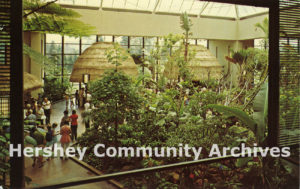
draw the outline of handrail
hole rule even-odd
[[[232,155],[220,157],[202,159],[200,160],[190,161],[171,164],[165,165],[146,168],[120,172],[97,176],[92,177],[83,179],[79,179],[53,184],[36,187],[32,187],[35,189],[41,189],[58,188],[74,186],[79,185],[86,184],[114,179],[118,178],[144,174],[144,173],[148,173],[160,171],[184,167],[197,165],[203,163],[211,163],[218,162],[222,160],[232,159],[237,158],[244,158],[242,157],[235,157],[238,156],[242,156],[242,152],[241,154],[236,154],[236,156],[232,156]]]

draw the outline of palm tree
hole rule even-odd
[[[255,25],[256,29],[259,29],[263,31],[265,35],[264,42],[264,48],[266,49],[268,47],[269,31],[269,19],[266,17],[263,21],[262,23],[256,23]]]

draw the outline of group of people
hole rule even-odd
[[[59,124],[56,123],[50,124],[51,106],[51,102],[45,97],[40,103],[32,98],[30,98],[31,100],[26,102],[26,107],[24,110],[24,118],[29,121],[29,125],[33,125],[30,131],[30,136],[36,140],[38,147],[52,147],[54,150],[54,145],[59,141],[65,152],[70,143],[77,141],[78,120],[78,116],[76,110],[76,104],[78,108],[84,108],[84,112],[90,112],[92,108],[90,103],[91,99],[91,94],[82,88],[80,90],[76,90],[75,94],[70,97],[69,96],[65,98],[66,102],[66,108],[63,113],[64,114]],[[33,167],[38,163],[38,167],[42,167],[44,163],[42,154],[40,157],[34,158]],[[39,131],[38,126],[42,126],[43,128],[47,130],[46,135]],[[86,128],[90,128],[90,120],[84,121]],[[69,116],[69,104],[70,102],[72,114]],[[61,135],[60,140],[58,140],[58,135]],[[60,129],[57,129],[58,125],[60,126]],[[50,158],[46,159],[50,161]],[[68,157],[63,157],[66,159]]]
[[[58,142],[58,135],[61,135],[60,142],[64,152],[71,142],[77,140],[78,116],[76,113],[76,109],[72,111],[72,115],[69,116],[67,110],[64,110],[64,115],[61,120],[60,126],[60,130],[56,131],[58,124],[53,122],[52,127],[49,123],[47,126],[47,131],[46,135],[43,135],[42,132],[38,131],[36,126],[32,127],[30,131],[30,136],[34,138],[35,139],[37,143],[37,147],[52,147],[52,151],[54,149],[54,145]],[[43,166],[44,164],[43,157],[41,154],[38,158],[34,158],[32,166],[34,167],[36,164],[36,159],[38,164],[39,168]],[[61,157],[63,160],[63,158],[68,159],[67,157]],[[50,159],[51,158],[46,159],[49,161]]]
[[[25,102],[24,116],[24,120],[28,120],[31,124],[32,125],[36,125],[38,120],[38,123],[41,125],[50,124],[51,108],[51,103],[50,101],[46,96],[41,103],[40,103],[32,97],[30,101]]]
[[[75,109],[75,105],[76,106],[79,108],[84,108],[85,103],[90,102],[91,100],[91,94],[86,90],[88,89],[81,88],[80,90],[76,90],[75,94],[73,95],[65,94],[66,106],[66,110],[68,110],[69,106],[69,104],[71,109]]]

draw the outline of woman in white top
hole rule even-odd
[[[46,119],[46,117],[44,113],[44,108],[43,110],[42,105],[38,104],[36,113],[37,119],[38,122],[39,120],[42,126],[43,124],[44,126],[45,122],[44,120]]]
[[[51,108],[51,102],[46,98],[48,97],[45,97],[43,103],[42,103],[44,111],[44,113],[46,117],[46,124],[50,124],[50,120]]]

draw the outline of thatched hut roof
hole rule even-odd
[[[207,80],[212,78],[217,79],[221,78],[222,76],[223,66],[219,64],[218,60],[213,56],[209,50],[203,46],[201,45],[190,45],[189,52],[195,51],[195,57],[189,62],[188,66],[189,70],[193,75],[193,80],[197,81],[202,80]],[[165,67],[164,74],[167,78],[172,79],[178,79],[179,69],[176,65],[171,66],[168,62]]]
[[[39,88],[43,86],[42,82],[35,76],[27,72],[24,72],[23,80],[24,82],[23,88],[24,92],[29,92]]]
[[[110,69],[115,69],[115,65],[109,63],[105,53],[107,49],[113,48],[113,43],[109,42],[96,42],[88,48],[79,56],[74,64],[70,79],[71,82],[83,82],[83,75],[86,74],[90,74],[90,80],[94,80],[100,78],[104,73],[106,71]],[[138,73],[137,65],[135,64],[133,59],[130,55],[126,50],[127,49],[122,48],[123,54],[129,56],[126,60],[122,62],[122,65],[118,66],[118,70],[120,70],[124,72],[124,73],[132,76],[136,76]]]

